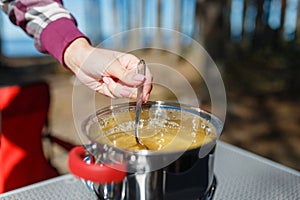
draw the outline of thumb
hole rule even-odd
[[[142,84],[146,79],[146,77],[145,76],[141,74],[137,74],[136,69],[136,67],[132,68],[127,68],[127,66],[123,66],[117,59],[115,62],[110,65],[108,70],[106,70],[106,71],[110,77],[116,78],[123,83],[129,86],[138,86]]]

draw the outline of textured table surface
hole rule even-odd
[[[215,168],[215,172],[218,184],[214,199],[215,200],[263,200],[300,200],[300,172],[291,169],[281,165],[223,142],[218,142],[216,151]],[[1,195],[0,200],[25,200],[32,199],[63,200],[76,200],[97,199],[84,185],[81,181],[71,175],[64,175],[59,177],[18,189]]]

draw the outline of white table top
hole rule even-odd
[[[217,145],[215,157],[215,173],[217,180],[217,187],[214,200],[270,200],[300,200],[300,172],[289,168],[249,152],[220,141],[219,141]],[[28,186],[12,191],[0,195],[1,200],[8,200],[13,199],[22,200],[34,199],[61,200],[76,199],[80,200],[85,199],[97,199],[94,194],[87,189],[81,181],[69,174],[68,174]]]

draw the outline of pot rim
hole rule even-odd
[[[175,151],[157,151],[145,150],[133,151],[113,146],[107,144],[94,141],[95,140],[89,136],[88,132],[88,128],[90,124],[97,122],[94,120],[99,119],[99,114],[109,113],[113,111],[111,110],[121,109],[126,107],[131,108],[136,106],[136,102],[123,103],[112,105],[98,109],[95,113],[90,114],[81,124],[81,131],[84,136],[90,141],[90,144],[84,145],[89,152],[92,148],[99,145],[103,146],[105,149],[109,149],[109,151],[113,151],[125,153],[130,155],[145,156],[152,156],[173,155],[181,154],[185,152],[197,150],[203,148],[213,148],[222,131],[223,123],[219,118],[209,112],[205,110],[184,104],[176,103],[178,102],[156,101],[147,101],[149,102],[143,103],[142,107],[159,107],[168,109],[181,110],[185,112],[189,112],[189,113],[197,115],[209,121],[213,125],[216,130],[216,139],[212,140],[212,141],[198,147],[192,149],[188,149]]]

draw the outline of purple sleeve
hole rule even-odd
[[[37,49],[42,52],[51,54],[54,57],[63,65],[63,54],[65,50],[71,42],[80,37],[88,38],[84,34],[80,32],[76,26],[76,21],[68,10],[63,7],[61,0],[12,0],[8,1],[0,0],[0,5],[4,12],[6,12],[12,22],[20,27],[29,35],[34,38],[34,44]]]
[[[63,60],[63,56],[64,52],[71,42],[78,38],[83,37],[87,38],[86,36],[79,31],[73,21],[69,19],[65,18],[61,18],[61,19],[56,20],[47,25],[45,29],[43,30],[41,34],[40,41],[42,45],[44,51],[49,53],[54,57],[63,65],[66,67]]]

